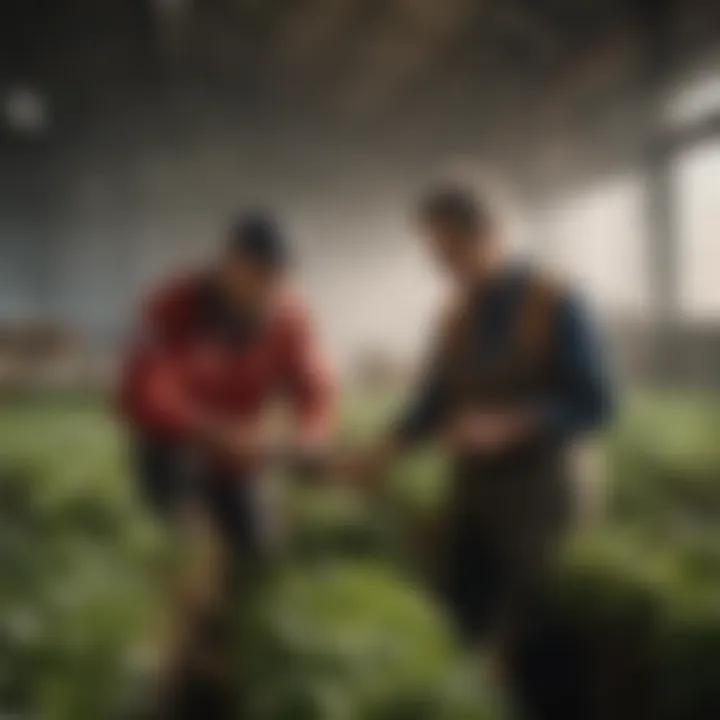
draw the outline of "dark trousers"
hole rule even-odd
[[[143,498],[158,516],[172,523],[189,511],[203,513],[223,545],[229,552],[230,564],[223,579],[217,606],[194,610],[186,621],[192,629],[193,640],[189,650],[179,658],[176,675],[173,679],[171,696],[162,700],[162,707],[153,711],[152,717],[157,720],[230,720],[237,717],[242,704],[238,678],[229,673],[227,679],[208,673],[198,658],[225,658],[219,661],[226,665],[231,662],[235,635],[233,610],[236,594],[248,579],[248,571],[256,570],[264,556],[266,534],[264,518],[258,501],[256,479],[219,469],[216,465],[202,463],[178,443],[148,436],[135,439],[133,450],[137,478]]]
[[[517,624],[540,586],[544,584],[549,567],[568,525],[570,512],[569,485],[560,458],[550,454],[537,453],[529,458],[518,455],[495,462],[461,459],[456,464],[453,493],[446,511],[442,576],[444,599],[461,635],[471,644]]]
[[[134,445],[134,460],[142,496],[154,512],[165,519],[172,520],[191,507],[204,512],[224,543],[243,559],[258,559],[262,552],[266,529],[254,478],[220,469],[202,461],[177,442],[149,436],[136,438]]]

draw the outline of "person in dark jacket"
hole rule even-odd
[[[432,254],[455,288],[455,295],[437,328],[434,350],[425,373],[410,402],[389,433],[357,464],[356,471],[363,476],[373,475],[403,449],[432,438],[441,438],[453,459],[453,477],[444,517],[439,569],[441,594],[461,635],[471,643],[485,640],[503,647],[531,595],[543,580],[550,560],[569,526],[571,507],[568,451],[578,437],[603,425],[611,411],[611,390],[600,343],[592,323],[578,296],[530,266],[505,259],[499,223],[488,203],[462,187],[443,187],[431,192],[421,201],[417,215]]]

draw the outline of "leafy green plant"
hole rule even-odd
[[[487,698],[472,692],[453,682],[459,656],[441,615],[418,588],[404,582],[394,570],[373,562],[336,562],[290,567],[264,588],[243,622],[238,646],[242,648],[240,682],[245,683],[252,698],[252,716],[260,720],[305,717],[317,720],[447,719],[499,717]]]

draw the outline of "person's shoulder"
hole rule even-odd
[[[534,300],[543,300],[548,302],[552,305],[561,305],[569,301],[576,293],[568,279],[563,277],[556,271],[551,268],[535,263],[525,263],[514,270],[525,289]]]
[[[471,312],[470,303],[467,298],[461,293],[455,293],[444,299],[441,304],[435,320],[434,333],[437,340],[441,344],[451,342],[462,329],[466,326],[466,322]]]
[[[539,267],[532,267],[529,271],[527,287],[529,291],[527,297],[526,308],[530,308],[527,314],[548,320],[555,326],[566,327],[572,327],[596,320],[596,314],[582,287],[550,269]]]
[[[146,313],[154,320],[161,323],[175,320],[184,316],[191,310],[207,278],[207,273],[200,271],[190,271],[172,275],[159,282],[146,296],[145,305]]]
[[[283,334],[287,333],[292,334],[303,331],[311,322],[311,314],[306,296],[298,289],[294,287],[287,287],[281,292],[274,305],[273,312],[273,317],[275,325]]]

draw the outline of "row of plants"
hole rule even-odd
[[[557,579],[524,632],[516,670],[537,709],[574,711],[576,717],[711,720],[720,716],[717,670],[720,666],[720,405],[710,398],[652,397],[634,399],[605,440],[608,474],[606,518],[572,542],[559,565]],[[0,712],[48,720],[75,720],[131,717],[146,696],[164,612],[163,579],[171,572],[179,550],[145,514],[136,497],[116,427],[98,406],[17,405],[0,413]],[[423,541],[443,495],[442,457],[431,452],[407,459],[392,471],[386,494],[372,502],[334,489],[296,488],[286,493],[291,531],[278,567],[257,587],[253,600],[242,608],[237,680],[248,688],[256,720],[492,719],[504,716],[503,702],[459,650],[442,613],[422,584]],[[348,434],[361,439],[380,423],[384,412],[367,403],[348,414]]]
[[[96,720],[130,715],[142,702],[156,650],[154,639],[162,610],[159,577],[171,557],[162,534],[138,508],[122,465],[119,438],[111,422],[94,407],[80,408],[19,406],[0,414],[0,713],[20,718]]]

